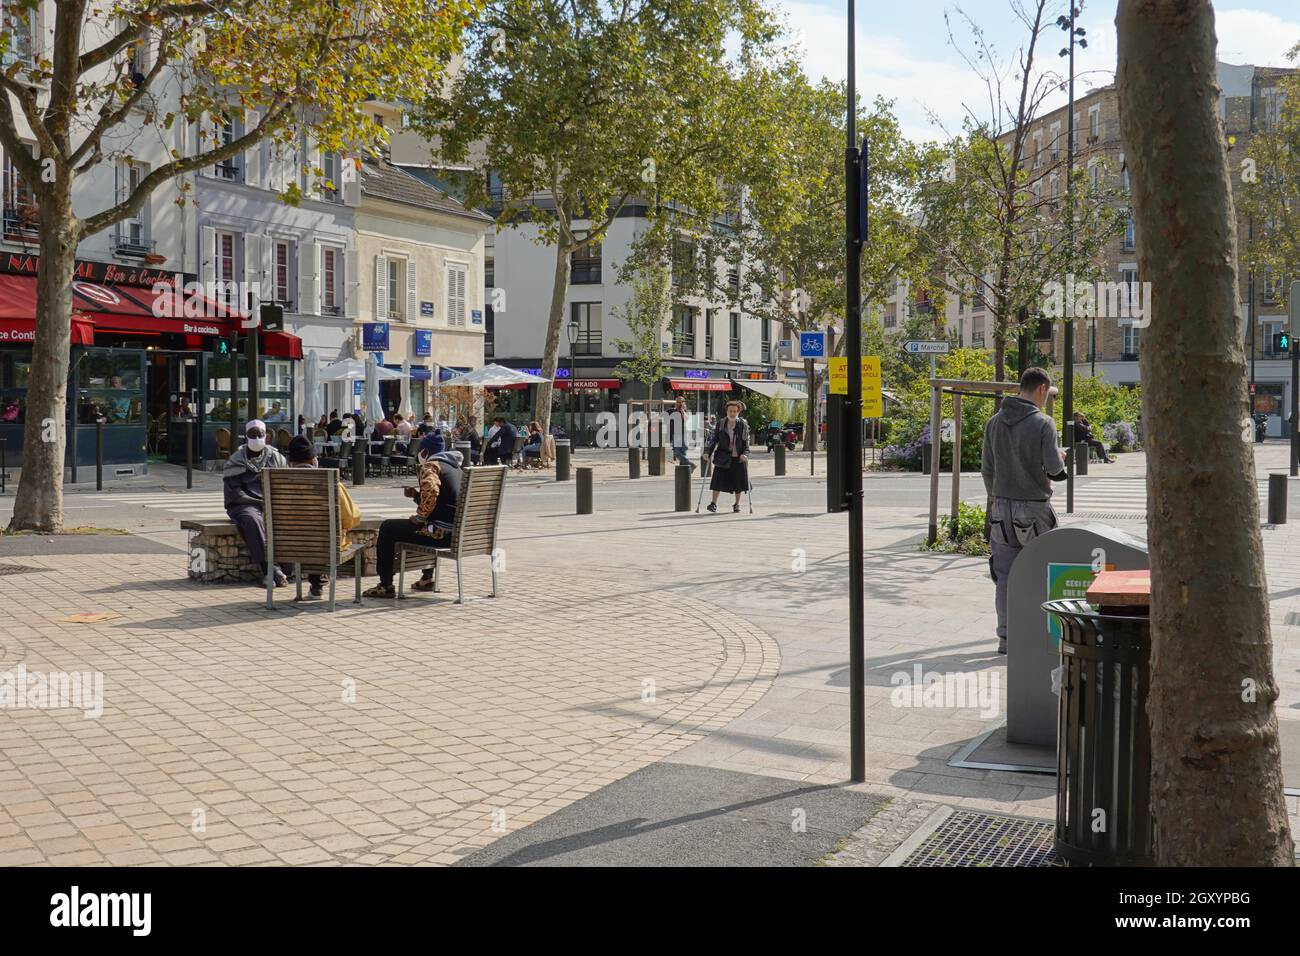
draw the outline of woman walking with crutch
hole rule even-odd
[[[750,490],[747,466],[749,446],[748,424],[740,415],[744,408],[743,402],[732,400],[725,405],[725,417],[719,421],[709,438],[704,449],[705,454],[711,455],[713,470],[711,485],[712,499],[706,510],[716,514],[718,499],[723,492],[734,493],[733,513],[739,513],[741,495]]]

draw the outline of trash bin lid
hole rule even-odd
[[[1086,591],[1088,602],[1095,606],[1116,607],[1149,608],[1151,601],[1151,582],[1149,570],[1101,571]]]

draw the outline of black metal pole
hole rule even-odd
[[[848,29],[845,173],[846,181],[846,327],[847,389],[844,463],[849,522],[849,571],[851,778],[853,782],[866,782],[864,597],[863,480],[860,466],[862,438],[861,433],[862,403],[860,254],[865,236],[860,234],[861,203],[867,200],[860,193],[861,172],[869,157],[860,155],[856,142],[855,31],[855,0],[847,0]]]
[[[254,327],[249,330],[248,342],[249,350],[249,370],[250,374],[249,391],[249,413],[245,421],[260,418],[260,380],[259,369],[260,365],[259,328]],[[274,446],[274,439],[268,432],[268,442]]]
[[[1297,391],[1297,387],[1300,383],[1300,350],[1293,338],[1290,344],[1291,366],[1291,404],[1290,427],[1290,476],[1295,477],[1300,471],[1300,395]]]
[[[193,485],[192,481],[193,475],[193,419],[187,419],[185,423],[186,465],[186,484],[187,490],[192,489]]]
[[[1075,44],[1075,20],[1076,10],[1074,0],[1070,0],[1068,57],[1067,156],[1066,182],[1068,267],[1072,272],[1074,247],[1073,170],[1076,131],[1074,105]],[[1073,310],[1069,309],[1062,323],[1064,362],[1063,403],[1062,415],[1067,449],[1073,449],[1072,427],[1073,403],[1074,331],[1071,314]],[[1074,514],[1075,466],[1076,455],[1072,452],[1068,456],[1066,491],[1066,514]]]
[[[0,494],[4,494],[6,490],[7,472],[7,439],[0,439]]]
[[[103,487],[103,429],[104,423],[102,419],[96,422],[96,487],[97,491],[102,491]]]
[[[238,378],[239,360],[237,338],[232,337],[230,350],[231,372],[230,407],[231,425],[228,455],[232,455],[238,446],[238,434],[239,436],[237,403],[238,397]]]

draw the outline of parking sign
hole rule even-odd
[[[811,332],[800,331],[799,336],[799,354],[801,358],[821,359],[826,357],[826,333],[821,331]]]

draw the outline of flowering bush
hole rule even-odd
[[[885,446],[882,452],[882,456],[885,462],[907,468],[920,468],[922,461],[922,447],[929,443],[930,427],[927,423],[922,428],[920,433],[914,440],[899,444],[892,444]]]
[[[1126,421],[1120,421],[1107,424],[1103,426],[1103,437],[1111,451],[1130,451],[1136,449],[1139,443],[1134,423]]]

